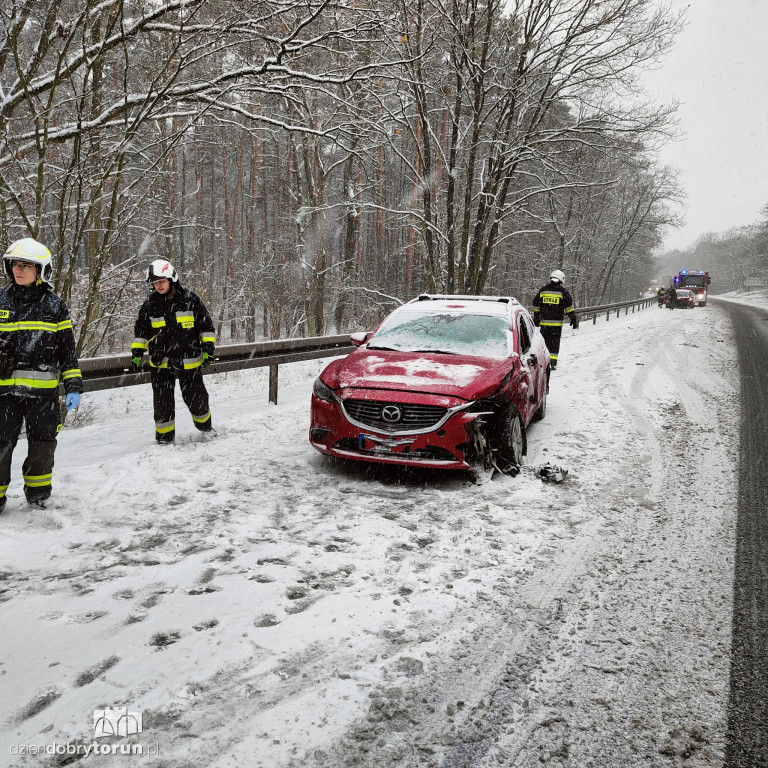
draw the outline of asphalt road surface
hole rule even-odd
[[[723,303],[733,322],[741,364],[742,397],[738,513],[735,569],[730,702],[726,768],[755,768],[768,766],[768,449],[768,312],[757,308]]]

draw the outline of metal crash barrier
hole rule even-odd
[[[609,322],[611,313],[615,310],[617,319],[623,309],[627,315],[631,309],[634,314],[636,307],[638,310],[657,304],[657,297],[653,296],[635,300],[591,307],[577,308],[574,312],[579,318],[587,320],[592,319],[593,325],[597,323],[597,317],[605,313],[605,320]]]
[[[269,401],[277,404],[278,388],[278,366],[282,364],[347,354],[354,349],[348,334],[331,336],[300,338],[216,346],[215,361],[202,371],[206,375],[250,368],[269,367]],[[118,355],[81,359],[80,364],[86,392],[150,383],[150,376],[147,358],[144,358],[144,370],[135,373],[131,368],[131,353]]]

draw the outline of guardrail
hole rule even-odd
[[[655,296],[635,300],[591,307],[579,308],[575,310],[575,314],[581,319],[589,319],[591,315],[594,324],[596,324],[598,316],[605,312],[606,316],[606,321],[609,321],[611,313],[615,310],[617,319],[623,308],[628,315],[630,308],[634,314],[636,308],[639,310],[658,303]]]
[[[269,401],[276,404],[278,396],[278,371],[279,365],[295,362],[347,354],[356,348],[351,343],[348,333],[331,336],[297,338],[217,346],[215,362],[203,370],[205,375],[257,367],[269,367]],[[131,354],[126,354],[81,359],[80,364],[86,392],[150,383],[149,369],[134,373],[131,367]],[[607,321],[614,310],[617,318],[623,308],[628,315],[629,309],[641,308],[656,303],[656,297],[599,306],[580,308],[574,311],[580,318],[589,319],[590,315],[595,324],[598,316],[605,312]]]
[[[217,346],[216,351],[216,361],[203,370],[204,375],[258,367],[269,367],[269,401],[277,404],[278,380],[278,366],[287,363],[346,354],[354,349],[348,334],[331,336],[300,338]],[[131,367],[131,354],[127,354],[81,359],[80,364],[86,392],[150,383],[149,368],[135,373]],[[146,356],[143,361],[148,366]]]

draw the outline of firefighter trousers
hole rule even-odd
[[[209,397],[203,381],[203,375],[200,368],[177,374],[165,368],[152,368],[151,373],[153,396],[156,441],[162,443],[174,442],[175,434],[175,382],[178,377],[183,401],[189,410],[196,428],[204,432],[212,430],[212,422],[209,407]]]
[[[551,363],[552,367],[556,367],[558,356],[562,329],[562,325],[555,326],[541,325],[540,330],[549,351]]]
[[[4,499],[11,479],[11,467],[12,455],[23,425],[26,422],[27,456],[22,466],[25,496],[29,502],[46,499],[51,495],[54,458],[58,432],[61,426],[60,406],[57,398],[28,397],[15,395],[0,395],[0,499]]]

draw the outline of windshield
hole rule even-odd
[[[706,287],[706,275],[685,275],[680,277],[680,285],[687,287]]]
[[[489,357],[502,359],[508,356],[511,350],[508,346],[509,325],[507,319],[497,316],[462,314],[413,312],[401,311],[387,319],[368,345],[368,349],[386,349],[413,352],[428,352]]]

